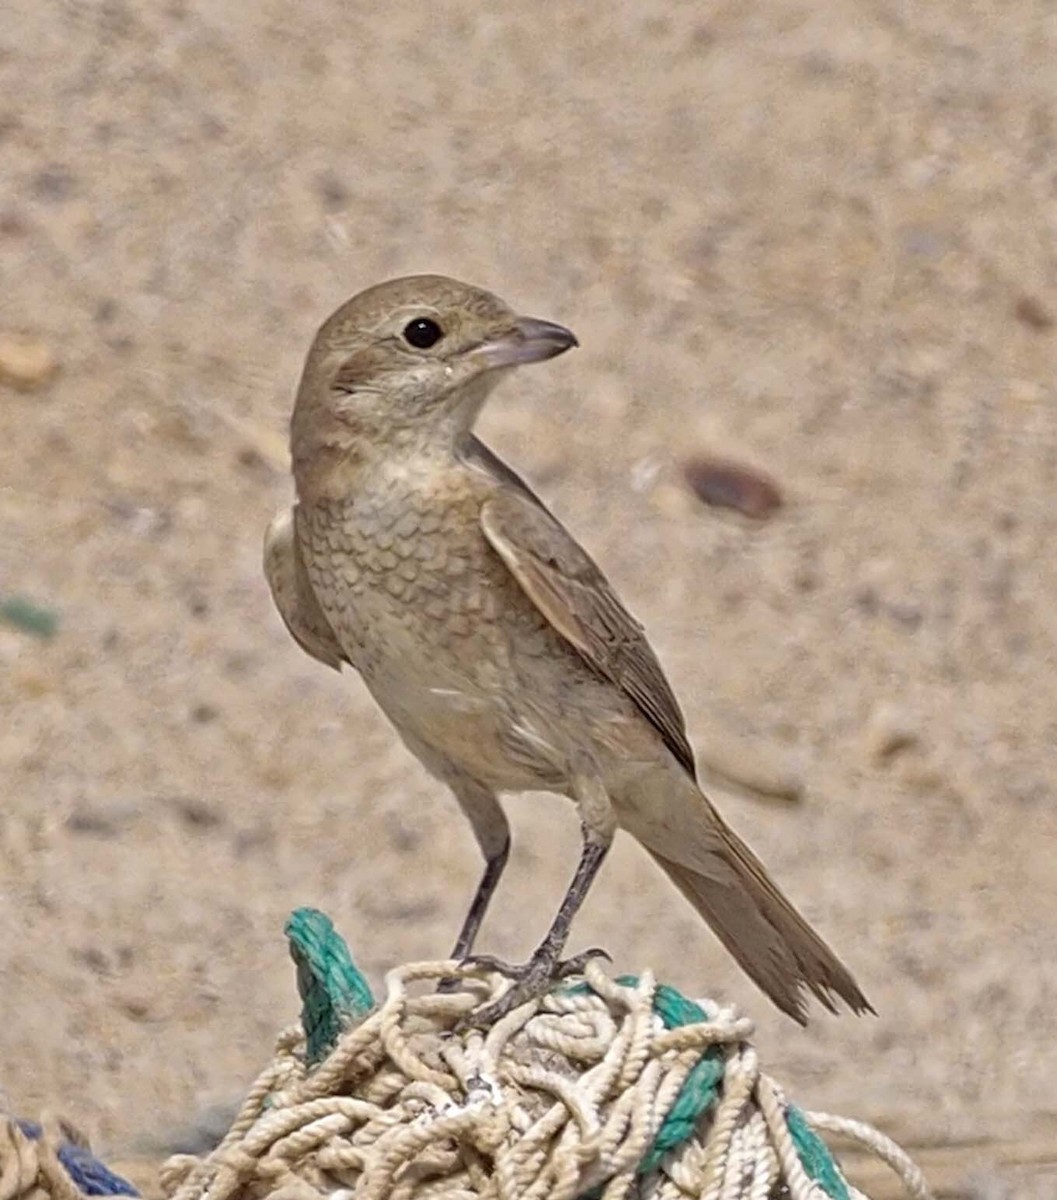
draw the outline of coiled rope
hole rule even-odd
[[[302,1023],[281,1033],[273,1060],[253,1084],[229,1133],[209,1156],[174,1156],[162,1168],[162,1186],[169,1200],[458,1200],[611,1200],[631,1196],[656,1200],[865,1200],[847,1181],[815,1129],[838,1133],[867,1147],[895,1169],[913,1200],[931,1200],[925,1180],[908,1156],[884,1135],[864,1124],[795,1108],[759,1066],[749,1020],[709,1002],[695,1003],[655,981],[650,973],[611,980],[595,961],[586,966],[584,979],[513,1011],[486,1030],[463,1029],[459,1019],[502,994],[510,983],[500,974],[439,961],[399,967],[386,976],[386,998],[379,1007],[325,914],[302,908],[287,925],[303,1001]],[[437,985],[455,976],[456,990],[437,992]]]

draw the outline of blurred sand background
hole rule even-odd
[[[991,1140],[955,1163],[948,1193],[986,1199],[1054,1196],[1057,1168],[1008,1165],[1057,1147],[1057,616],[1057,443],[1053,367],[1057,330],[1057,9],[1046,0],[868,0],[400,5],[230,0],[6,2],[0,40],[0,355],[50,354],[58,371],[31,391],[0,386],[0,589],[58,612],[50,641],[0,624],[0,1090],[17,1113],[62,1110],[115,1156],[160,1156],[252,1079],[297,1005],[281,924],[296,904],[326,908],[375,982],[392,963],[446,954],[480,872],[475,845],[453,803],[404,751],[354,677],[337,677],[301,654],[272,610],[258,561],[264,525],[289,495],[284,432],[302,359],[318,323],[349,294],[390,275],[436,269],[488,286],[525,311],[572,325],[583,349],[509,381],[486,412],[482,434],[530,479],[601,562],[649,631],[682,699],[700,756],[728,774],[762,776],[801,799],[767,803],[720,790],[724,810],[860,977],[879,1018],[819,1017],[803,1032],[771,1010],[637,846],[621,839],[575,930],[572,945],[606,944],[622,970],[647,967],[691,993],[733,1000],[756,1017],[762,1060],[801,1104],[873,1120],[913,1145]],[[578,854],[575,814],[561,800],[514,800],[515,852],[481,947],[519,957],[545,929]],[[727,454],[772,474],[787,503],[766,523],[703,507],[684,487],[679,464],[692,453]]]

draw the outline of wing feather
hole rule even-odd
[[[293,514],[288,508],[276,514],[266,532],[264,547],[264,569],[275,604],[289,632],[306,653],[338,671],[348,659],[329,624],[313,592],[302,560],[295,533]]]
[[[694,778],[695,766],[682,712],[640,623],[627,612],[598,566],[534,496],[503,486],[482,506],[481,523],[484,534],[524,591],[554,628],[595,671],[621,689],[653,725],[677,760]]]

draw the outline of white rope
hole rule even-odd
[[[253,1085],[231,1130],[217,1149],[201,1160],[181,1155],[164,1164],[161,1183],[169,1200],[575,1200],[589,1192],[608,1200],[635,1194],[655,1200],[767,1200],[776,1184],[784,1183],[792,1200],[828,1200],[824,1188],[807,1176],[786,1120],[786,1103],[780,1088],[760,1070],[749,1021],[706,1001],[709,1020],[668,1031],[653,1009],[655,982],[647,972],[633,988],[616,985],[594,961],[585,970],[590,989],[569,989],[513,1011],[486,1031],[455,1031],[460,1016],[500,996],[510,983],[502,977],[442,962],[409,965],[388,974],[386,1001],[359,1025],[345,1033],[326,1060],[310,1071],[304,1060],[304,1041],[293,1028],[281,1035],[273,1061]],[[637,1172],[690,1073],[712,1046],[725,1065],[717,1102],[699,1119],[695,1132],[644,1178]],[[861,1123],[812,1112],[804,1116],[811,1127],[853,1138],[890,1165],[914,1200],[931,1200],[923,1175],[887,1137]],[[461,991],[436,993],[438,981],[461,973]],[[849,1200],[867,1200],[848,1184]]]

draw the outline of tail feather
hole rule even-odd
[[[841,999],[856,1013],[875,1012],[848,970],[777,888],[756,856],[724,822],[720,824],[721,837],[712,848],[708,868],[698,871],[651,850],[654,857],[750,977],[781,1010],[802,1024],[806,1024],[806,1007],[802,993],[805,987],[830,1011],[836,1012],[835,999]]]

